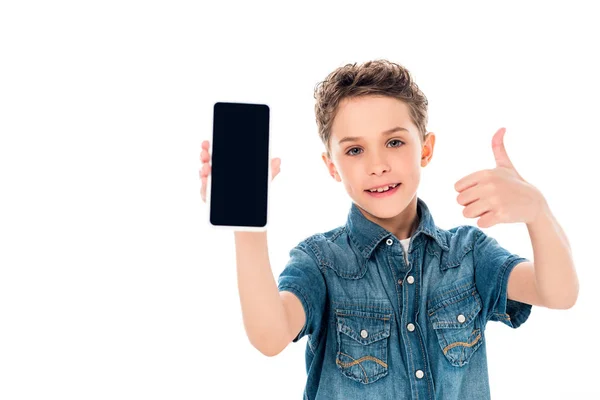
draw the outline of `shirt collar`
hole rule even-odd
[[[346,228],[352,240],[357,246],[364,257],[368,259],[373,251],[383,239],[394,235],[384,228],[369,220],[363,215],[354,202],[353,202],[347,219]],[[424,201],[417,197],[417,212],[419,219],[419,225],[411,237],[411,241],[416,239],[421,233],[433,238],[443,250],[449,250],[444,238],[439,234],[429,210]]]

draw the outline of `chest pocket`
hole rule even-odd
[[[428,317],[436,334],[441,350],[448,361],[454,366],[460,367],[467,363],[475,352],[483,342],[483,334],[480,315],[482,304],[474,282],[464,286],[459,290],[451,290],[445,295],[436,296],[436,301],[428,310]]]
[[[393,310],[371,309],[364,308],[358,309],[344,309],[335,309],[337,347],[336,363],[341,372],[347,377],[364,384],[375,382],[388,374],[388,351],[391,321]]]

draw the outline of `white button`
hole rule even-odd
[[[460,323],[464,323],[466,319],[464,315],[460,314],[457,318]]]
[[[412,276],[408,276],[407,278],[407,282],[410,284],[414,283],[414,277]]]
[[[417,375],[415,376],[419,379],[423,378],[424,374],[422,370],[417,370],[415,375]]]
[[[368,336],[368,332],[365,330],[361,330],[361,332],[360,333],[362,338],[367,338]]]
[[[388,238],[386,242],[387,245],[391,245],[393,244],[393,240],[389,238]]]
[[[413,331],[415,330],[415,326],[411,323],[410,322],[407,326],[407,329],[412,332]]]

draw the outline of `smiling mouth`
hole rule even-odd
[[[399,186],[401,184],[399,183],[394,183],[396,184],[389,185],[386,187],[375,189],[369,189],[365,190],[366,192],[373,193],[384,193],[393,189]]]

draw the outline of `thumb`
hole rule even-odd
[[[271,169],[272,175],[271,179],[275,178],[275,177],[280,171],[281,163],[281,159],[279,158],[273,158],[271,161]]]
[[[494,155],[497,167],[502,167],[509,168],[515,170],[515,169],[506,151],[504,144],[504,136],[506,129],[501,127],[495,134],[492,139],[492,148]]]

